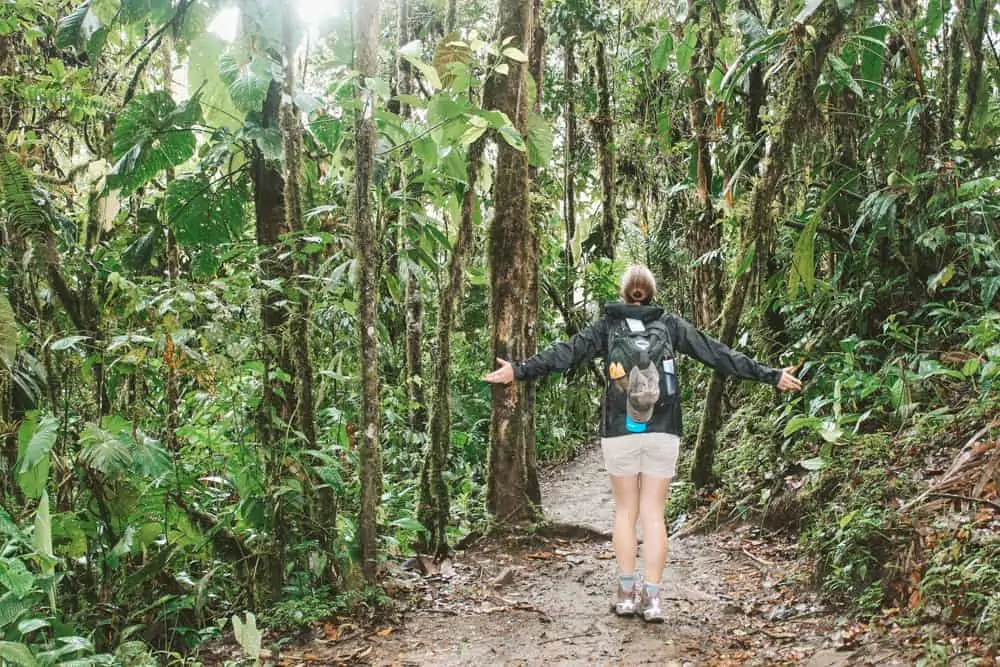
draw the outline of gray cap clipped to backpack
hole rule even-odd
[[[634,422],[645,423],[651,419],[654,408],[660,396],[660,384],[658,370],[654,364],[650,362],[647,354],[643,353],[639,362],[630,370],[628,394],[626,404],[628,418]]]

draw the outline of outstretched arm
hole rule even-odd
[[[724,375],[775,385],[778,389],[788,391],[802,389],[802,383],[794,374],[795,367],[780,369],[768,367],[710,337],[682,318],[674,317],[671,322],[676,347],[680,352],[693,357]]]
[[[603,353],[604,343],[607,337],[606,323],[603,319],[590,325],[567,340],[555,344],[525,361],[512,362],[497,358],[499,367],[485,376],[484,380],[488,382],[506,384],[516,380],[525,380],[541,377],[553,372],[562,372],[586,362]]]

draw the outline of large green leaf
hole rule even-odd
[[[243,198],[240,192],[232,187],[215,188],[205,177],[194,176],[174,180],[168,186],[166,200],[168,226],[173,230],[179,244],[191,246],[216,245],[238,238],[244,224]]]
[[[0,659],[4,664],[8,663],[17,667],[38,667],[39,664],[34,655],[28,646],[20,642],[0,641]]]
[[[32,596],[21,598],[17,596],[12,592],[8,592],[0,596],[0,630],[13,626],[21,617],[25,613],[30,610],[37,604],[37,600]],[[5,657],[0,653],[0,658]]]
[[[19,598],[23,598],[34,589],[35,577],[27,568],[22,560],[15,558],[0,558],[0,584],[13,594]]]
[[[232,621],[234,628],[234,633],[236,641],[252,660],[256,660],[260,657],[262,642],[262,635],[256,624],[256,616],[251,612],[247,612],[245,621],[241,619],[236,615],[232,616]]]
[[[24,421],[19,430],[19,457],[16,465],[18,480],[23,492],[30,498],[38,498],[42,494],[48,477],[50,454],[58,436],[59,420],[53,417],[45,417],[38,423],[32,420]]]
[[[124,23],[133,24],[147,19],[156,24],[161,24],[172,18],[173,8],[170,0],[121,0],[121,17]]]
[[[943,17],[945,13],[944,8],[946,2],[950,10],[951,0],[929,0],[927,4],[927,12],[923,23],[926,33],[927,39],[933,39],[943,23]]]
[[[885,41],[889,28],[885,25],[876,25],[866,28],[858,37],[861,50],[861,83],[863,87],[871,91],[881,87],[885,62]]]
[[[653,51],[651,61],[651,68],[653,73],[659,73],[666,69],[668,59],[674,48],[673,37],[669,31],[664,31],[663,36],[657,44]]]
[[[814,241],[819,220],[819,216],[813,216],[803,230],[796,244],[788,277],[788,289],[789,297],[793,299],[797,296],[800,286],[804,288],[807,293],[811,293],[814,285],[815,266],[814,247]]]
[[[33,542],[36,553],[42,557],[41,564],[41,572],[43,576],[43,586],[48,594],[50,607],[54,610],[56,609],[56,597],[54,573],[56,560],[54,554],[52,536],[52,525],[48,495],[43,489],[39,504],[35,514]]]
[[[750,12],[741,9],[734,12],[732,19],[733,23],[743,37],[743,43],[749,45],[767,37],[767,31],[757,16]]]
[[[16,354],[18,334],[13,310],[6,295],[0,292],[0,370],[6,368],[9,372],[13,367]]]
[[[115,435],[99,427],[95,424],[86,424],[80,436],[80,443],[83,448],[80,455],[81,460],[90,468],[99,471],[107,476],[118,477],[129,471],[132,465],[132,454],[127,444],[118,439]]]
[[[526,143],[528,148],[529,164],[536,167],[543,167],[548,165],[552,159],[554,138],[552,126],[545,118],[538,114],[531,112],[527,119]]]
[[[52,524],[48,494],[43,492],[35,515],[33,543],[37,553],[49,559],[54,558],[54,554],[52,538]],[[43,573],[50,573],[54,566],[42,566]]]
[[[219,76],[228,86],[229,94],[233,104],[243,112],[259,111],[265,101],[271,82],[281,76],[280,67],[267,57],[258,55],[246,60],[238,53],[228,52],[219,57]]]
[[[150,180],[163,170],[183,164],[193,156],[196,148],[196,139],[190,128],[201,119],[200,103],[197,96],[178,106],[166,91],[158,91],[136,97],[121,114],[113,134],[113,155],[117,161],[111,171],[108,181],[110,188],[121,188],[124,194],[130,193]]]
[[[84,22],[91,10],[91,0],[85,0],[68,14],[58,21],[55,40],[57,48],[72,48],[83,44],[85,38],[84,31]]]
[[[697,44],[698,34],[698,26],[693,24],[687,26],[683,40],[676,46],[675,51],[677,63],[677,69],[680,74],[685,75],[690,71],[692,58]]]
[[[241,125],[246,113],[233,103],[228,84],[221,78],[220,60],[227,45],[222,39],[207,30],[188,46],[188,90],[199,90],[206,122],[213,127],[221,127],[237,130]]]

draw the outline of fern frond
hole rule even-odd
[[[6,151],[0,158],[0,209],[5,209],[11,217],[15,228],[22,237],[34,237],[40,235],[48,228],[49,212],[43,204],[48,199],[33,184],[29,174],[18,162],[16,155]]]

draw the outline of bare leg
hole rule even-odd
[[[619,573],[630,575],[635,574],[636,562],[636,522],[639,512],[639,476],[622,476],[610,475],[611,485],[615,506],[612,536],[612,541]]]
[[[644,581],[649,584],[660,584],[667,554],[667,538],[664,517],[665,504],[669,490],[670,479],[642,474],[640,479],[639,504],[639,513],[643,529]]]

